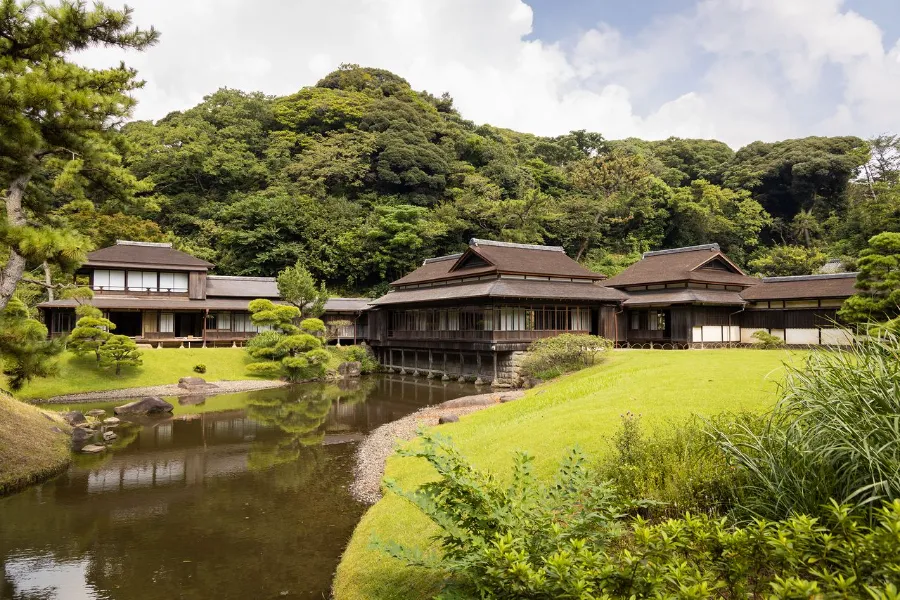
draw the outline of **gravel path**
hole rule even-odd
[[[420,426],[433,426],[438,424],[439,417],[449,415],[463,416],[495,405],[499,403],[519,399],[524,395],[524,391],[517,390],[468,396],[448,401],[438,405],[425,407],[406,417],[386,424],[376,429],[361,443],[356,453],[355,478],[350,488],[351,493],[355,499],[367,504],[374,504],[382,497],[381,485],[387,458],[395,452],[398,441],[412,440]]]
[[[285,386],[286,382],[274,380],[239,380],[237,381],[223,381],[211,382],[201,390],[181,388],[176,384],[129,388],[62,395],[46,399],[35,399],[30,402],[34,404],[42,404],[63,403],[97,401],[113,399],[153,396],[180,396],[209,395],[266,389]]]

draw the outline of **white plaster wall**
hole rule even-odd
[[[819,330],[814,328],[810,329],[792,329],[790,328],[785,330],[785,340],[788,345],[819,345]]]
[[[699,343],[703,341],[702,332],[702,327],[696,326],[692,328],[692,342]]]
[[[725,341],[723,339],[723,326],[702,326],[702,341],[705,343],[712,343]]]
[[[852,340],[852,336],[848,331],[841,329],[825,329],[823,328],[821,332],[822,344],[831,346],[838,345],[849,345]]]
[[[737,326],[731,326],[730,328],[729,337],[728,341],[733,342],[737,342],[741,340],[741,327]]]
[[[759,328],[742,328],[741,331],[740,338],[742,343],[747,344],[759,343],[759,341],[751,336],[758,331],[765,331],[765,329]]]
[[[785,330],[781,329],[773,329],[769,332],[773,335],[783,340],[785,340]]]

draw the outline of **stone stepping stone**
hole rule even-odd
[[[94,454],[102,452],[106,450],[106,447],[101,445],[89,444],[80,449],[82,453]]]

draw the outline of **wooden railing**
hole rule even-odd
[[[96,286],[91,288],[97,295],[114,294],[118,295],[125,294],[136,296],[163,297],[187,297],[189,293],[187,289],[180,288],[178,289],[164,289],[148,288],[134,289],[118,286],[114,288],[110,288],[101,286]]]
[[[567,333],[574,333],[585,334],[590,332],[586,330],[532,330],[510,331],[473,330],[451,331],[426,331],[394,330],[389,333],[389,338],[400,340],[488,341],[495,342],[526,342]]]

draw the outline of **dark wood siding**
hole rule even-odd
[[[625,329],[624,324],[624,313],[616,315],[617,307],[613,306],[604,306],[600,308],[598,335],[611,340],[623,341]]]
[[[688,306],[679,306],[671,308],[671,340],[681,342],[688,342],[691,338],[691,331],[693,320],[692,307]]]
[[[773,309],[769,310],[748,310],[741,314],[741,326],[747,328],[782,329],[796,329],[823,327],[832,327],[837,318],[837,310],[829,309],[804,309],[788,310]]]
[[[206,286],[207,276],[206,272],[196,271],[192,271],[189,275],[189,298],[193,300],[206,300]]]

